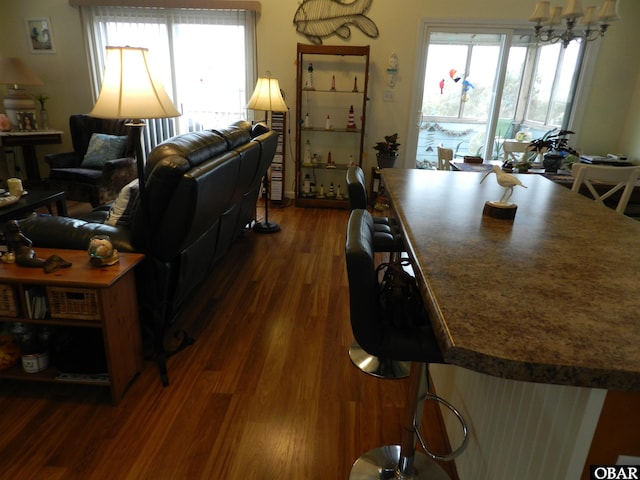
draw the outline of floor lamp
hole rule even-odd
[[[247,105],[247,109],[265,111],[265,122],[270,129],[271,127],[271,112],[286,112],[288,108],[284,100],[280,89],[278,80],[269,76],[258,78],[254,91]],[[270,198],[270,175],[268,171],[263,178],[263,187],[265,207],[265,220],[262,222],[256,222],[253,227],[254,231],[261,233],[274,233],[280,231],[280,226],[276,223],[269,221],[268,214],[268,209]]]
[[[151,72],[148,56],[148,49],[127,47],[107,47],[104,76],[100,94],[93,109],[88,115],[100,118],[129,120],[126,125],[137,129],[136,160],[139,189],[139,207],[143,213],[142,218],[148,221],[149,201],[145,194],[144,160],[140,139],[145,123],[142,119],[170,118],[179,116],[180,112],[174,106],[163,86]],[[177,332],[176,337],[181,336],[180,343],[173,351],[167,352],[164,347],[163,305],[165,292],[157,292],[157,297],[150,308],[153,316],[153,329],[155,356],[158,363],[163,384],[168,386],[168,377],[166,365],[167,358],[193,343],[193,339],[184,331]],[[150,232],[150,228],[144,228],[145,232]]]
[[[106,47],[106,56],[104,76],[100,94],[93,109],[88,115],[100,118],[130,120],[126,125],[138,129],[136,148],[136,160],[139,183],[139,193],[142,204],[144,204],[144,161],[140,139],[145,123],[142,119],[170,118],[180,116],[180,112],[176,108],[168,96],[162,84],[151,72],[148,56],[148,49],[132,47]]]

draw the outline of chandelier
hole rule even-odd
[[[583,41],[592,41],[604,36],[609,24],[620,19],[617,10],[617,0],[605,0],[596,16],[596,6],[591,6],[583,10],[581,4],[581,0],[567,0],[566,8],[555,6],[550,8],[550,0],[538,1],[533,12],[528,20],[534,23],[535,38],[544,43],[554,43],[561,42],[565,49],[572,40]],[[559,28],[564,20],[565,26]],[[563,27],[565,31],[559,30],[555,30]],[[577,26],[579,19],[580,27]]]

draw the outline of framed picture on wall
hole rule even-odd
[[[37,18],[26,18],[25,22],[28,38],[29,46],[31,53],[55,53],[55,48],[53,36],[50,19],[45,17],[39,17]]]

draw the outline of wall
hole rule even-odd
[[[487,2],[472,0],[429,0],[404,0],[400,2],[373,0],[367,14],[379,28],[379,38],[369,39],[356,27],[351,26],[351,38],[346,41],[334,36],[325,40],[326,44],[372,45],[370,96],[366,146],[372,146],[386,134],[398,132],[403,152],[409,121],[408,114],[415,71],[416,45],[420,18],[511,21],[522,22],[532,12],[535,1],[491,0]],[[3,14],[0,18],[0,56],[20,56],[44,79],[45,86],[32,90],[45,92],[51,98],[47,105],[53,127],[65,129],[70,113],[88,112],[93,107],[78,10],[69,6],[67,0],[2,0]],[[640,160],[640,113],[640,63],[629,58],[631,45],[640,45],[640,30],[636,29],[634,19],[640,19],[640,3],[636,0],[620,0],[619,10],[623,20],[613,25],[602,43],[583,124],[576,141],[587,151],[596,153],[625,152]],[[299,3],[295,0],[262,0],[262,12],[257,23],[258,45],[258,73],[262,75],[268,70],[279,80],[291,112],[295,112],[295,77],[296,43],[310,43],[307,39],[296,32],[292,21]],[[24,23],[24,17],[50,16],[57,53],[48,55],[29,54]],[[392,102],[385,102],[381,96],[386,87],[386,70],[389,56],[395,51],[399,59],[399,72]],[[295,148],[291,139],[285,189],[292,192],[294,179],[293,156]],[[375,164],[374,150],[367,147],[365,166]]]

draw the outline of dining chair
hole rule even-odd
[[[441,147],[439,146],[437,147],[438,157],[438,170],[450,170],[450,164],[449,162],[453,160],[453,153],[454,155],[453,149]]]
[[[373,236],[368,224],[371,214],[362,208],[351,211],[347,227],[345,249],[349,294],[351,327],[356,340],[369,353],[376,356],[410,362],[410,373],[404,412],[401,416],[402,435],[400,444],[382,446],[368,451],[354,462],[349,479],[354,480],[389,478],[412,478],[449,479],[448,475],[433,459],[449,461],[459,455],[465,449],[468,439],[468,429],[465,419],[449,402],[429,392],[428,364],[433,363],[445,363],[426,309],[419,309],[412,324],[395,324],[378,300],[378,276],[374,261]],[[461,425],[464,436],[460,446],[450,454],[436,454],[429,449],[419,428],[422,408],[425,400],[435,401],[455,415]],[[416,440],[430,457],[416,450]]]
[[[521,142],[516,140],[510,139],[505,139],[502,145],[503,151],[503,158],[504,162],[512,161],[514,165],[518,163],[525,155],[529,155],[530,150],[529,142]]]
[[[626,208],[637,181],[640,176],[640,166],[629,166],[627,167],[573,163],[572,168],[572,173],[574,180],[572,187],[572,191],[580,193],[582,184],[584,184],[587,190],[598,204],[605,205],[605,200],[611,199],[613,203],[617,197],[613,197],[617,192],[622,191],[618,198],[618,202],[615,210],[619,213],[624,214]]]

